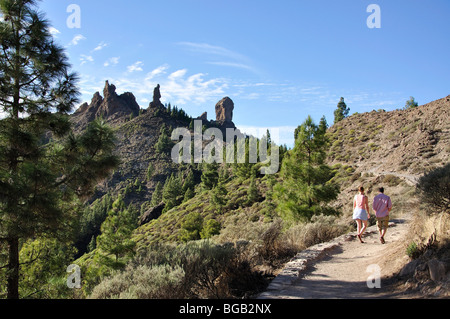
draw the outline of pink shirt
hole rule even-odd
[[[376,217],[380,218],[385,217],[389,215],[389,211],[392,207],[392,205],[390,197],[384,194],[381,193],[375,197],[373,201],[373,210],[375,211]]]
[[[366,196],[365,195],[357,194],[359,195],[355,195],[354,202],[354,208],[364,209],[364,210],[366,209],[364,200]]]

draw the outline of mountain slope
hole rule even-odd
[[[421,175],[429,171],[442,166],[450,161],[450,96],[415,108],[386,112],[382,110],[359,114],[355,114],[341,121],[329,128],[328,133],[331,145],[327,163],[336,167],[344,167],[347,171],[346,177],[341,179],[341,193],[338,204],[350,210],[351,201],[359,186],[364,185],[369,195],[374,194],[378,186],[385,186],[388,191],[400,195],[410,193]]]
[[[427,170],[433,169],[450,160],[450,95],[448,97],[411,109],[386,112],[382,110],[361,114],[356,114],[341,121],[329,129],[332,145],[330,152],[330,163],[343,163],[355,166],[359,172],[393,172],[404,175],[407,180],[409,176],[420,176]]]

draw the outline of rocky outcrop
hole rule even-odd
[[[207,114],[207,112],[204,112],[201,116],[196,119],[198,119],[204,121],[208,121]]]
[[[228,97],[224,97],[222,100],[217,103],[215,108],[216,112],[216,121],[219,122],[232,122],[233,118],[234,102]]]
[[[103,92],[103,98],[98,91],[94,94],[90,104],[86,103],[82,104],[79,108],[73,115],[73,120],[76,130],[81,130],[85,128],[89,122],[101,117],[108,122],[114,123],[118,122],[122,123],[132,115],[133,117],[138,115],[140,108],[133,94],[128,92],[118,95],[116,92],[116,87],[107,81],[106,80]]]
[[[160,86],[159,84],[154,88],[153,97],[153,101],[150,103],[149,108],[152,109],[162,108],[165,106],[160,102],[161,96],[160,90]]]
[[[166,204],[162,203],[155,207],[154,207],[147,211],[140,217],[139,222],[139,226],[141,226],[148,223],[153,220],[159,218],[162,214],[163,209],[164,211],[165,205]]]

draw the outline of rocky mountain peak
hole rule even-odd
[[[76,130],[81,130],[87,126],[87,124],[97,118],[101,117],[112,124],[124,122],[130,115],[137,116],[139,113],[140,108],[136,101],[135,96],[131,93],[127,92],[123,94],[119,95],[116,92],[116,88],[114,84],[109,84],[109,81],[106,81],[103,91],[103,98],[98,91],[93,96],[90,104],[86,103],[82,104],[73,116],[73,120]]]
[[[106,100],[109,97],[117,97],[116,90],[116,89],[115,85],[111,84],[110,86],[108,79],[105,83],[105,86],[103,91],[103,95]]]

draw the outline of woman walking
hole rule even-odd
[[[370,217],[368,198],[364,193],[364,187],[361,186],[359,189],[359,194],[355,195],[353,203],[353,218],[357,224],[357,236],[361,243],[365,243],[362,239],[362,235],[363,235],[367,227],[368,220]]]

